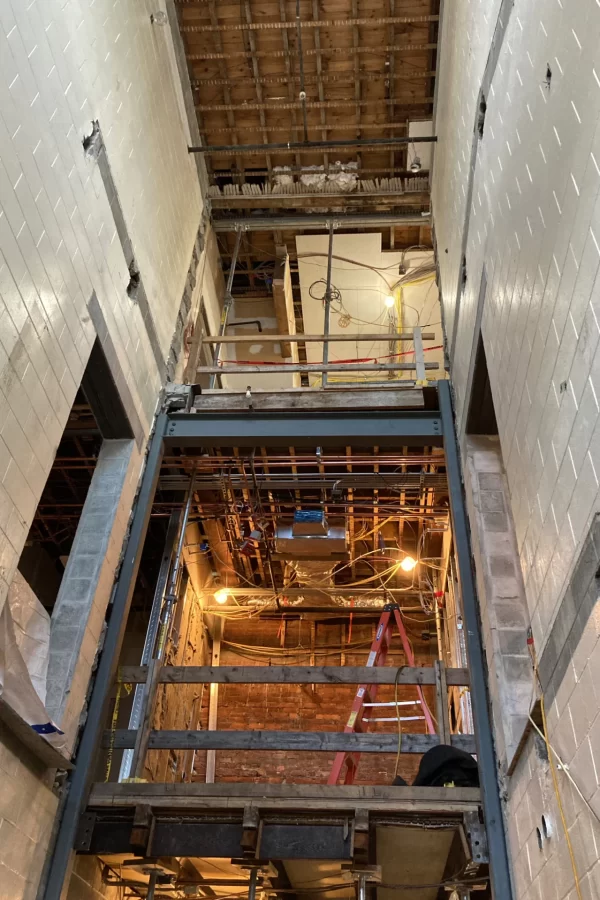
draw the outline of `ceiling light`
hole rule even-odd
[[[422,165],[419,157],[415,156],[410,166],[411,172],[416,173],[422,170]]]
[[[406,572],[410,572],[416,567],[417,563],[415,559],[407,555],[403,559],[400,564],[400,568]]]
[[[390,294],[385,297],[384,302],[386,307],[391,308],[395,306],[395,301],[396,303],[394,296]]]
[[[229,593],[226,588],[222,588],[214,593],[214,597],[215,601],[219,604],[224,604],[228,601]]]

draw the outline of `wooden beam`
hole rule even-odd
[[[260,82],[260,76],[258,60],[256,54],[256,37],[252,23],[252,14],[250,0],[244,0],[244,8],[246,19],[246,23],[250,29],[248,32],[248,39],[252,56],[251,58],[257,101],[262,107],[259,113],[262,134],[264,143],[268,143],[268,138],[266,128],[266,119],[264,110],[263,93],[262,86]],[[272,168],[271,155],[267,155],[266,157],[269,174],[271,174]]]
[[[342,684],[355,685],[363,683],[372,684],[395,684],[407,684],[436,685],[436,676],[434,667],[402,667],[399,674],[395,667],[333,666],[214,666],[163,666],[159,675],[159,683],[176,684],[194,683],[227,684]],[[147,676],[148,666],[124,666],[119,669],[119,682],[130,684],[144,683]],[[469,674],[466,668],[450,668],[445,670],[447,684],[453,686],[469,686]]]
[[[274,334],[256,333],[255,330],[252,334],[234,335],[204,335],[201,340],[205,343],[225,343],[234,344],[249,343],[253,344],[268,343],[280,343],[285,342],[292,343],[315,342],[364,342],[371,343],[376,342],[401,341],[412,342],[414,337],[412,332],[404,332],[396,334],[383,333],[375,334],[338,334],[326,336],[322,335],[306,335],[302,334],[292,335],[288,333]],[[424,332],[421,336],[423,340],[435,340],[435,332]]]
[[[304,372],[333,372],[337,373],[354,372],[386,372],[415,371],[415,365],[411,363],[394,363],[390,364],[368,363],[355,363],[325,364],[321,363],[307,364],[288,363],[284,364],[241,364],[236,365],[198,366],[196,374],[219,374],[223,375],[256,374],[266,374]],[[430,362],[424,364],[426,370],[439,370],[439,363]]]
[[[327,136],[326,128],[327,124],[326,109],[324,105],[325,99],[325,95],[322,78],[323,68],[322,63],[320,27],[315,27],[314,36],[314,43],[316,54],[316,68],[318,92],[320,107],[320,119],[322,140],[326,140]],[[318,21],[319,17],[319,5],[318,0],[312,0],[312,11],[313,21]],[[329,165],[329,156],[327,152],[324,152],[323,157],[325,171],[328,171]]]
[[[357,390],[355,386],[349,398],[347,389],[328,392],[307,388],[290,389],[286,392],[271,392],[252,391],[252,408],[256,410],[283,410],[288,412],[292,409],[344,409],[351,401],[353,409],[383,409],[424,408],[424,397],[422,388],[402,388],[392,385],[388,388],[376,390],[371,389]],[[232,393],[220,392],[216,394],[203,393],[195,398],[194,409],[207,410],[213,409],[238,410],[248,410],[249,402],[245,393]]]
[[[434,667],[436,686],[436,708],[438,731],[441,743],[447,744],[451,744],[451,732],[449,718],[449,704],[447,674],[447,670],[443,661],[436,659]]]
[[[224,627],[224,620],[216,617],[212,645],[211,661],[212,665],[211,668],[215,671],[219,671],[221,643]],[[215,731],[217,726],[218,707],[219,685],[219,681],[215,681],[210,684],[208,731]],[[216,761],[216,751],[210,748],[207,752],[205,781],[208,783],[214,783],[215,779]]]
[[[402,16],[371,18],[324,19],[301,20],[300,25],[302,29],[338,28],[342,27],[365,26],[377,27],[381,25],[392,24],[426,24],[440,20],[438,15],[420,15],[416,16]],[[196,25],[185,24],[179,25],[182,33],[241,31],[266,31],[271,30],[294,29],[298,26],[293,22],[283,21],[277,22],[241,23],[215,24],[211,17],[211,23],[204,21]]]
[[[326,84],[333,83],[341,85],[352,86],[357,78],[362,82],[374,82],[387,81],[391,79],[411,81],[435,77],[435,70],[415,70],[409,74],[396,73],[392,76],[386,72],[376,73],[359,73],[349,78],[343,74],[321,74],[320,80]],[[241,77],[239,78],[191,78],[191,84],[193,88],[201,89],[205,87],[228,85],[232,87],[255,85],[255,78]],[[266,85],[282,84],[291,89],[291,99],[293,99],[294,93],[293,83],[299,81],[299,77],[291,73],[288,75],[260,77],[259,84]],[[305,77],[305,84],[318,84],[319,76],[308,74]],[[287,38],[287,32],[282,32],[283,36]],[[289,63],[289,59],[285,61]]]
[[[398,750],[398,734],[368,734],[332,732],[236,731],[200,731],[156,730],[151,733],[148,747],[153,750],[188,749],[261,751],[373,753],[395,754]],[[423,754],[440,743],[438,735],[414,734],[402,734],[401,753]],[[136,730],[118,729],[114,733],[108,730],[104,733],[102,746],[110,747],[114,736],[114,749],[126,749],[135,746]],[[452,745],[469,753],[477,752],[474,735],[452,735]]]
[[[418,812],[443,812],[447,813],[469,811],[480,802],[480,791],[476,788],[419,787],[378,785],[374,786],[337,786],[301,784],[223,783],[208,785],[199,782],[185,783],[138,783],[132,784],[94,783],[89,801],[90,808],[132,807],[144,804],[155,810],[163,808],[191,811],[213,808],[243,811],[245,806],[252,804],[264,809],[318,810],[335,812],[360,808],[387,813]]]
[[[281,339],[277,341],[271,341],[269,335],[265,343],[279,343],[282,358],[287,358],[292,356],[291,340],[290,336],[295,327],[293,312],[293,301],[289,257],[285,246],[276,246],[276,259],[272,286],[277,326],[284,333],[276,336]],[[298,338],[293,342],[298,343]]]
[[[398,44],[394,46],[383,46],[377,47],[364,45],[357,48],[342,46],[335,46],[321,47],[320,52],[324,55],[342,55],[347,57],[354,52],[360,54],[378,54],[391,52],[396,53],[420,53],[426,50],[437,50],[438,43],[409,43],[407,44]],[[189,61],[222,60],[245,58],[251,58],[252,54],[246,51],[231,51],[226,53],[222,52],[211,52],[189,53],[185,56]],[[266,57],[273,58],[285,58],[287,52],[274,50],[256,51],[257,58]],[[317,55],[316,49],[308,48],[303,53],[308,57]],[[288,56],[293,57],[297,54],[291,49]]]
[[[430,198],[429,192],[406,192],[388,191],[343,193],[316,192],[312,193],[268,194],[263,193],[252,195],[241,194],[210,196],[210,203],[214,209],[281,209],[285,210],[304,209],[311,210],[317,207],[331,208],[335,207],[341,211],[363,211],[368,213],[375,207],[376,211],[391,210],[401,207],[415,208],[428,213]]]
[[[223,52],[223,46],[221,36],[218,32],[215,37],[215,45],[219,53],[220,59],[218,67],[221,76],[224,80],[228,73],[224,60],[227,56]],[[227,120],[229,128],[232,130],[232,143],[238,143],[238,137],[235,128],[235,117],[230,109],[227,113]],[[215,0],[209,0],[208,5],[212,26],[218,25],[218,17],[216,7]],[[225,85],[223,88],[223,97],[227,106],[231,106],[232,102],[232,95],[229,87]],[[244,181],[243,170],[243,161],[241,155],[236,155],[236,165],[242,181]],[[201,119],[201,111],[197,109],[195,114]]]
[[[306,109],[336,109],[359,106],[371,109],[379,105],[406,107],[425,107],[433,104],[433,97],[423,97],[411,100],[407,99],[392,101],[388,98],[384,98],[364,100],[333,100],[305,101]],[[270,111],[277,111],[293,109],[302,109],[304,101],[287,101],[275,103],[259,103],[255,102],[238,104],[231,103],[221,104],[196,104],[195,109],[203,112],[234,111],[243,112],[263,110]],[[320,128],[325,126],[320,124]]]

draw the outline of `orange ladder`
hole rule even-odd
[[[384,666],[388,655],[394,620],[398,630],[408,665],[414,666],[414,656],[400,612],[400,607],[396,604],[386,604],[382,613],[366,664],[367,667]],[[363,724],[364,708],[366,703],[373,704],[377,693],[377,685],[369,685],[365,683],[358,686],[348,720],[343,733],[363,733],[367,730],[366,719]],[[327,784],[332,785],[337,784],[344,766],[347,765],[343,784],[352,785],[356,775],[360,754],[340,751],[336,755]],[[429,734],[436,734],[435,724],[420,685],[416,687]]]

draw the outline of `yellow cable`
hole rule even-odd
[[[125,689],[127,694],[131,693],[132,685],[118,681],[117,693],[111,721],[110,738],[107,756],[105,774],[105,782],[109,781],[111,770],[114,751],[115,740],[120,703],[122,689]]]
[[[583,900],[575,856],[565,816],[553,754],[549,739],[543,690],[539,673],[537,656],[532,639],[529,645],[533,663],[534,672],[539,685],[540,693],[540,706],[543,730],[543,737],[547,750],[554,791],[559,811],[560,818],[566,841],[575,882],[576,893],[579,900]]]

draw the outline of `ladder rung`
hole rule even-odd
[[[383,702],[365,702],[362,706],[369,707],[386,707],[422,705],[420,700],[411,700],[409,701],[398,701],[397,705],[395,701]]]
[[[399,718],[395,717],[379,717],[377,718],[364,718],[363,721],[366,722],[397,722]],[[400,721],[420,721],[426,718],[423,716],[410,716],[406,717],[400,717]]]

